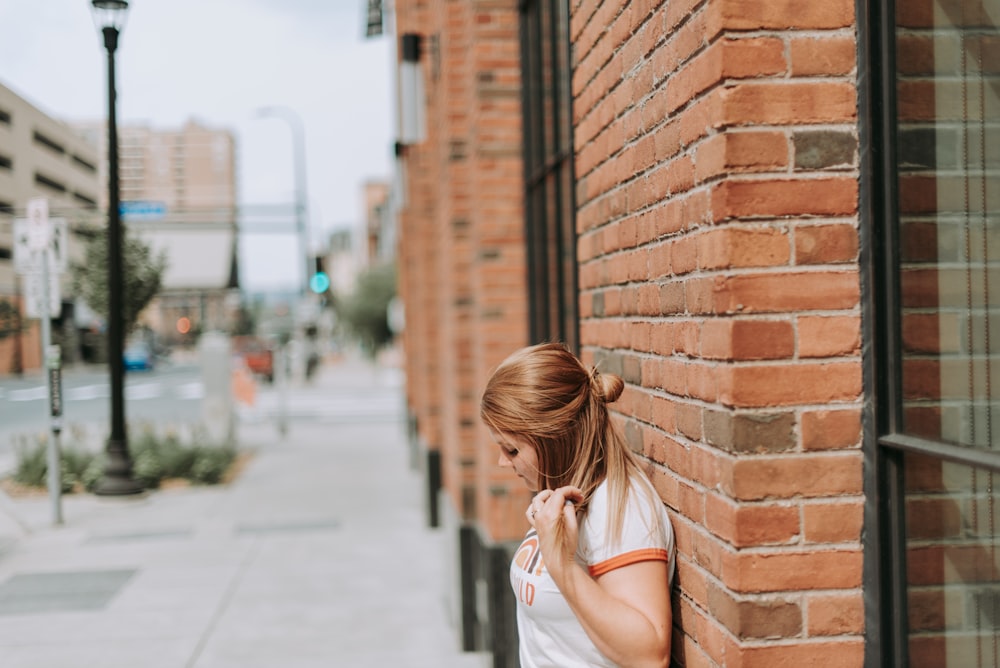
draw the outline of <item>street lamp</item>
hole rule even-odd
[[[108,322],[108,358],[110,374],[111,431],[106,446],[107,461],[103,476],[94,490],[97,495],[127,495],[142,492],[142,486],[132,478],[132,463],[128,452],[124,411],[124,367],[123,354],[124,346],[122,233],[120,217],[118,155],[118,139],[116,117],[115,56],[119,36],[127,14],[128,0],[91,0],[94,22],[103,36],[108,59],[108,234],[108,279],[109,293]]]
[[[299,243],[304,275],[300,287],[300,295],[306,295],[311,278],[306,221],[308,199],[307,195],[305,145],[303,124],[299,115],[291,109],[283,107],[265,107],[257,110],[255,115],[259,118],[268,117],[280,118],[288,124],[292,134],[294,159],[296,227]]]

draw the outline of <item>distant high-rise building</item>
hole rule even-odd
[[[18,279],[13,266],[13,220],[25,217],[28,200],[44,197],[48,202],[50,218],[66,218],[71,233],[77,231],[82,224],[99,224],[98,204],[104,181],[100,175],[99,149],[96,144],[81,137],[68,125],[48,115],[6,86],[0,84],[0,306],[8,315],[0,320],[0,373],[36,368],[40,363],[37,321],[30,321],[30,326],[22,328],[10,324],[11,309],[24,312],[21,296],[23,281]],[[63,275],[61,294],[65,316],[58,319],[58,339],[63,345],[64,357],[75,358],[72,282],[68,274]],[[66,250],[72,259],[79,260],[80,245],[75,235],[70,233]]]
[[[160,209],[148,209],[138,217],[151,218],[151,211],[161,211],[186,219],[217,220],[231,217],[236,206],[236,178],[235,139],[231,130],[206,127],[191,119],[182,128],[174,130],[157,130],[145,125],[127,124],[119,127],[119,158],[120,200],[125,203],[139,202],[160,204]],[[102,157],[100,167],[102,179],[106,173],[106,135],[103,124],[77,124],[78,131],[99,144]],[[106,208],[107,195],[105,191],[98,202]]]
[[[190,340],[191,334],[211,329],[226,330],[231,326],[238,301],[237,224],[235,137],[230,130],[207,127],[191,119],[179,129],[156,129],[140,124],[119,125],[119,171],[122,218],[129,232],[146,241],[155,251],[166,253],[167,264],[160,296],[143,315],[143,323],[168,340]],[[100,142],[102,179],[107,170],[107,145],[103,125],[77,124],[78,132]],[[100,195],[100,205],[106,208],[107,196],[106,191]],[[181,330],[176,324],[180,322],[186,323]]]

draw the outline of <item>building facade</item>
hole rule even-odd
[[[0,374],[17,373],[40,366],[39,321],[23,319],[22,280],[15,272],[13,261],[14,246],[13,231],[14,219],[25,218],[28,201],[39,197],[47,199],[50,218],[64,218],[67,222],[70,260],[80,260],[82,249],[77,233],[83,228],[100,222],[97,209],[101,194],[100,160],[97,146],[81,137],[68,125],[51,117],[9,88],[0,83],[0,300],[19,316],[6,319],[16,331],[8,331],[0,339]],[[54,339],[65,344],[63,352],[72,359],[75,348],[74,309],[71,278],[65,273],[61,278],[63,311],[55,321]]]
[[[668,507],[677,537],[673,663],[688,666],[994,666],[998,660],[998,562],[993,479],[1000,466],[993,424],[1000,415],[993,379],[1000,284],[999,16],[991,2],[929,3],[922,0],[802,2],[663,2],[398,0],[394,15],[401,56],[401,202],[398,213],[400,291],[408,317],[404,337],[411,433],[427,478],[428,522],[455,537],[454,607],[464,648],[491,650],[495,666],[518,665],[506,560],[523,533],[528,492],[496,466],[497,454],[478,418],[478,396],[492,368],[515,348],[543,340],[565,340],[588,362],[627,380],[614,414]],[[416,63],[421,85],[402,84]]]
[[[236,143],[233,133],[227,129],[209,127],[190,119],[179,129],[156,129],[140,124],[122,124],[119,128],[120,198],[123,204],[123,221],[129,232],[141,238],[156,252],[165,254],[167,261],[161,292],[143,314],[143,322],[168,343],[182,343],[193,340],[193,335],[200,331],[217,330],[229,331],[234,324],[239,304]],[[80,123],[75,126],[82,135],[94,141],[106,153],[106,141],[102,125]],[[102,179],[106,179],[107,164],[105,159],[99,166]],[[101,194],[100,205],[105,208],[107,195]],[[191,329],[183,331],[177,330],[180,322]]]

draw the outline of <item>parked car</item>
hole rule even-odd
[[[265,340],[250,336],[234,337],[233,343],[235,352],[243,358],[250,371],[256,375],[263,377],[269,383],[274,381],[274,354],[272,344]]]
[[[143,340],[137,340],[129,343],[124,350],[123,356],[124,366],[125,370],[153,370],[155,366],[154,356],[152,348],[149,343]]]

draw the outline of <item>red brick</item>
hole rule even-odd
[[[787,359],[793,356],[795,351],[795,332],[790,322],[777,320],[755,320],[720,318],[705,320],[701,330],[701,355],[708,359],[743,360]]]
[[[804,538],[811,543],[860,542],[863,522],[863,504],[859,501],[845,501],[841,502],[808,503],[803,505],[803,516]]]
[[[789,216],[806,216],[853,215],[857,209],[857,179],[845,178],[727,181],[712,189],[712,207],[714,219],[720,221],[732,218],[769,218]]]
[[[843,224],[831,225],[799,226],[795,231],[795,254],[796,264],[804,265],[855,262],[858,257],[858,233],[853,225]]]
[[[861,412],[856,408],[827,410],[805,411],[802,416],[802,447],[807,450],[824,450],[860,447],[861,435]]]
[[[734,275],[698,281],[689,281],[688,306],[692,312],[725,313],[773,313],[797,311],[847,309],[856,307],[860,298],[859,276],[853,272],[801,272]],[[708,309],[696,312],[693,307]]]
[[[786,72],[785,47],[783,40],[775,37],[749,37],[738,39],[726,39],[719,42],[724,51],[723,56],[724,60],[722,74],[726,78],[761,77],[767,75],[779,75]]]
[[[799,356],[803,358],[834,357],[860,354],[861,328],[860,316],[803,316],[798,319],[799,339]]]
[[[807,617],[809,621],[807,631],[809,636],[860,635],[864,633],[864,603],[862,593],[856,592],[808,595],[806,599]]]
[[[789,263],[791,253],[789,235],[783,230],[769,227],[749,228],[724,227],[709,230],[698,237],[698,265],[700,269],[707,270],[731,268],[783,266]]]
[[[821,583],[825,589],[851,589],[860,587],[862,572],[862,553],[860,549],[843,549],[804,551],[776,549],[768,552],[724,550],[722,554],[723,565],[720,573],[722,582],[733,591],[741,593],[756,593],[811,590]]]
[[[849,0],[831,0],[821,3],[817,3],[806,0],[725,0],[716,4],[727,29],[739,31],[769,29],[781,30],[785,29],[808,30],[844,28],[854,25],[854,4]]]
[[[857,668],[864,665],[864,638],[847,638],[840,640],[833,640],[826,642],[808,642],[755,645],[751,647],[740,647],[738,656],[734,656],[726,665],[735,668],[797,668],[811,666],[827,668]]]
[[[763,455],[723,460],[721,491],[736,500],[753,501],[776,499],[835,497],[844,495],[855,496],[861,493],[862,483],[862,459],[859,452],[845,452],[830,456],[802,455]]]
[[[739,131],[725,134],[726,142],[726,167],[731,171],[739,171],[743,169],[748,171],[777,170],[786,168],[789,161],[789,148],[786,136],[782,132],[762,131]]]
[[[860,362],[827,362],[727,367],[719,370],[719,397],[722,404],[733,407],[759,407],[804,405],[858,400],[862,391]]]
[[[738,548],[754,546],[788,544],[796,540],[800,533],[800,519],[798,506],[771,504],[752,505],[738,504],[718,494],[709,493],[705,501],[705,527],[733,546]]]
[[[815,76],[846,75],[854,71],[857,64],[857,52],[855,40],[851,37],[837,36],[791,38],[789,45],[792,76]]]
[[[781,596],[764,596],[742,597],[734,595],[721,587],[711,586],[709,590],[710,612],[738,639],[785,638],[801,636],[803,628],[803,612],[799,601]]]
[[[723,108],[723,122],[734,125],[802,125],[818,123],[842,123],[852,121],[856,116],[856,91],[853,83],[830,82],[824,83],[749,83],[743,82],[726,89],[721,93]]]

